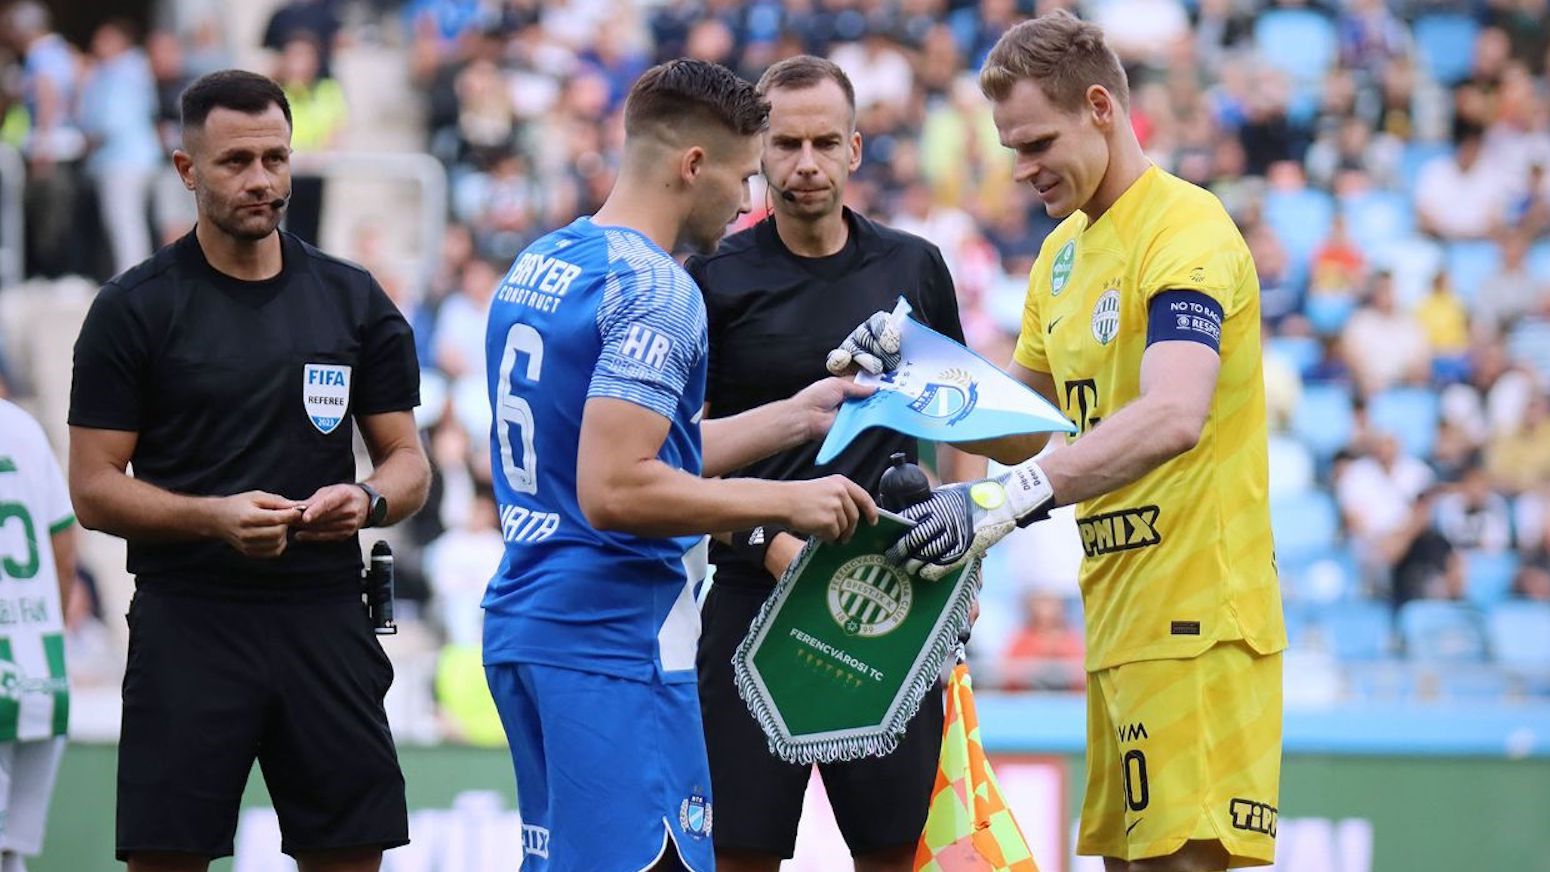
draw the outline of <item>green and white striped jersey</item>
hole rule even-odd
[[[32,741],[67,733],[69,700],[63,637],[64,625],[51,537],[75,522],[64,477],[41,427],[16,405],[0,399],[0,741]]]

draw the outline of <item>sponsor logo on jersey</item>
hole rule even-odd
[[[831,616],[841,628],[850,634],[870,638],[884,635],[899,627],[908,615],[913,601],[913,583],[881,555],[866,555],[844,563],[829,582],[827,599]]]
[[[1068,283],[1074,266],[1075,240],[1070,240],[1059,250],[1051,269],[1051,290],[1052,296],[1058,296]]]
[[[534,825],[524,824],[521,830],[523,853],[546,859],[549,858],[550,831],[544,827]]]
[[[1155,504],[1132,509],[1127,509],[1078,519],[1078,529],[1086,557],[1092,557],[1157,545],[1163,540],[1157,526],[1160,510]]]
[[[681,802],[679,812],[679,823],[682,830],[691,836],[704,837],[709,836],[712,830],[713,818],[712,804],[704,795],[696,791]]]
[[[665,369],[672,346],[672,341],[668,336],[641,323],[630,323],[621,351],[624,356],[653,369],[660,371]]]
[[[302,387],[305,411],[314,427],[325,435],[335,431],[348,411],[350,393],[351,367],[347,365],[308,363],[304,367]]]
[[[928,381],[919,394],[910,405],[911,409],[926,416],[946,420],[949,425],[955,424],[971,413],[977,404],[978,396],[977,382],[966,371],[959,369],[949,369],[938,374],[935,379]]]
[[[27,694],[53,695],[68,691],[68,679],[64,677],[28,677],[17,663],[6,660],[0,660],[0,700],[19,701]]]
[[[1092,331],[1095,338],[1101,345],[1107,345],[1113,340],[1119,331],[1120,319],[1120,293],[1118,288],[1110,288],[1100,295],[1094,307],[1092,318]]]
[[[1228,806],[1233,828],[1241,830],[1260,833],[1276,837],[1278,809],[1270,804],[1240,798],[1233,798]]]

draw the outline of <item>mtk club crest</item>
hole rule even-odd
[[[977,404],[978,398],[977,384],[968,372],[956,368],[941,372],[936,379],[928,381],[909,407],[916,412],[935,418],[946,419],[949,425],[955,424],[971,413]]]
[[[711,832],[713,815],[711,804],[702,793],[696,792],[681,802],[679,813],[680,828],[689,835],[701,837],[709,836]]]

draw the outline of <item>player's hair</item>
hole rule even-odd
[[[780,89],[798,90],[813,87],[826,80],[831,80],[839,86],[844,95],[851,114],[853,126],[856,112],[856,102],[853,84],[842,68],[828,59],[811,55],[797,55],[780,61],[769,67],[760,78],[756,86],[757,94],[767,96],[771,90]]]
[[[1045,96],[1058,108],[1068,112],[1077,111],[1085,104],[1088,87],[1100,84],[1112,94],[1122,107],[1129,108],[1129,92],[1126,74],[1116,54],[1105,42],[1102,30],[1095,24],[1082,21],[1063,8],[1015,25],[1002,35],[990,52],[980,72],[980,87],[985,96],[994,101],[1004,100],[1019,80],[1030,80],[1038,84]]]
[[[185,89],[180,97],[181,123],[185,131],[203,126],[211,111],[218,107],[253,115],[263,114],[272,105],[278,105],[289,125],[292,121],[291,108],[284,92],[278,84],[268,77],[243,70],[228,69],[213,72],[198,78]]]
[[[661,131],[666,128],[679,128],[688,123],[710,124],[738,136],[751,136],[763,130],[768,124],[768,103],[759,96],[752,85],[721,65],[700,60],[680,58],[653,67],[642,74],[632,87],[626,101],[624,116],[626,135],[631,136]]]

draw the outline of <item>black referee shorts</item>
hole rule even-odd
[[[746,852],[792,858],[810,768],[784,762],[769,752],[766,736],[737,693],[731,659],[770,590],[714,582],[702,608],[702,634],[698,656],[699,684],[716,817],[712,834],[716,850]],[[887,756],[818,766],[837,822],[853,857],[916,844],[924,827],[939,757],[944,715],[942,693],[928,693],[895,752]]]
[[[116,852],[121,861],[134,852],[175,852],[215,857],[232,855],[240,797],[257,758],[279,819],[283,852],[292,855],[343,848],[392,848],[409,842],[404,784],[382,702],[394,673],[369,626],[359,600],[260,602],[194,597],[141,587],[128,610],[130,638],[119,749]]]

